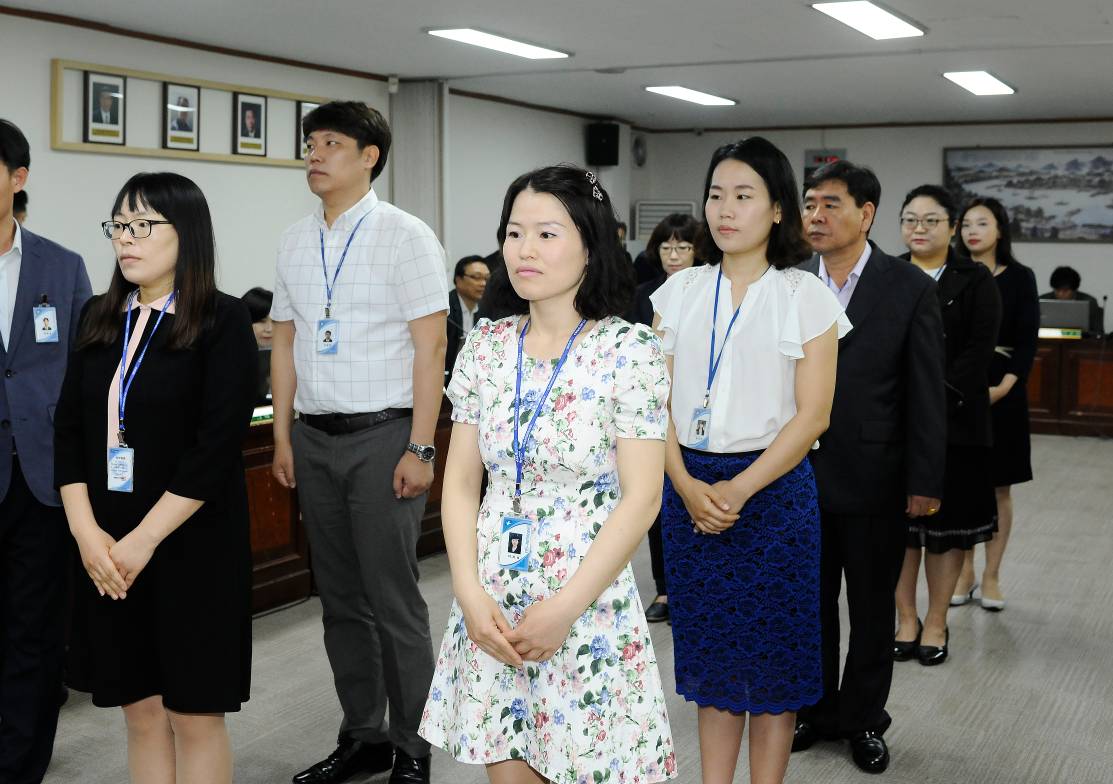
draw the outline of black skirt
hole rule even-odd
[[[944,483],[944,495],[940,511],[935,515],[916,518],[910,521],[908,536],[908,548],[924,548],[933,553],[943,553],[954,549],[969,550],[979,543],[990,540],[997,530],[996,499],[989,462],[992,451],[988,447],[948,446]]]
[[[995,487],[1009,486],[1032,480],[1030,429],[1026,381],[1018,381],[1006,396],[991,406],[994,440],[991,459],[993,483]],[[989,380],[991,385],[999,384],[1005,373],[1006,358],[996,353],[990,368]]]

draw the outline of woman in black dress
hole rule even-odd
[[[655,228],[647,244],[645,253],[648,258],[658,260],[659,275],[638,285],[633,306],[625,320],[653,327],[653,307],[649,297],[673,274],[696,264],[695,243],[700,224],[692,215],[680,213],[673,213],[666,216]],[[661,531],[661,518],[659,513],[648,533],[652,573],[657,593],[653,601],[646,609],[646,617],[650,624],[669,620],[669,613]]]
[[[946,441],[947,445],[943,502],[937,513],[910,520],[906,556],[895,595],[900,625],[895,638],[893,654],[898,662],[916,657],[925,667],[940,664],[948,657],[947,611],[962,567],[964,551],[971,551],[975,544],[989,540],[996,529],[996,510],[993,485],[984,469],[990,458],[992,439],[988,376],[1000,319],[1001,305],[996,286],[986,268],[956,253],[950,243],[956,230],[957,206],[948,192],[936,185],[923,185],[909,192],[900,211],[901,235],[911,251],[905,257],[937,282],[937,291],[943,318],[946,354],[944,379],[948,406]],[[922,554],[924,559],[930,603],[922,625],[918,619],[915,594]]]
[[[1006,606],[999,582],[1000,569],[1014,518],[1010,486],[1032,480],[1030,430],[1026,382],[1036,354],[1039,324],[1039,305],[1036,279],[1031,269],[1019,263],[1012,254],[1009,218],[1003,205],[994,198],[978,198],[966,205],[960,217],[961,230],[957,248],[988,268],[996,280],[1003,306],[1003,315],[989,377],[994,437],[991,468],[998,510],[998,532],[985,546],[985,567],[980,584],[980,604],[985,610],[1000,611]],[[975,576],[973,552],[968,555],[952,603],[958,605],[971,602],[979,586]]]
[[[223,713],[237,710],[248,697],[250,668],[250,552],[248,513],[241,448],[255,400],[255,346],[247,306],[215,289],[213,227],[205,197],[193,182],[177,174],[136,174],[122,189],[104,226],[118,261],[107,294],[92,298],[84,309],[56,413],[55,478],[83,566],[74,596],[68,671],[68,685],[91,694],[96,706],[122,706],[127,725],[129,767],[133,781],[230,783],[233,762]]]

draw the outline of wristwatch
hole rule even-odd
[[[431,445],[421,445],[410,442],[407,447],[407,450],[415,454],[421,462],[430,463],[434,461],[436,454],[435,446]]]

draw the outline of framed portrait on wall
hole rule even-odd
[[[85,142],[124,145],[126,137],[125,132],[125,118],[126,76],[84,71],[84,120],[83,125]]]
[[[163,109],[162,113],[163,123],[163,148],[199,151],[200,101],[200,88],[194,86],[163,82]]]
[[[266,156],[266,118],[267,100],[265,96],[233,92],[233,151],[238,154]]]
[[[302,127],[302,122],[307,114],[317,108],[320,104],[314,102],[302,101],[298,101],[297,104],[295,136],[295,147],[297,160],[305,160],[306,152]]]

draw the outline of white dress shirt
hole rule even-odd
[[[449,308],[445,253],[431,229],[419,219],[378,198],[373,190],[327,227],[320,204],[314,214],[299,221],[284,232],[279,244],[275,290],[271,313],[273,320],[295,322],[294,362],[297,379],[295,410],[307,414],[376,412],[388,408],[413,407],[413,361],[415,353],[408,322]],[[366,215],[354,237],[335,286],[330,317],[339,321],[338,351],[334,354],[317,353],[317,321],[323,318],[327,297],[319,237],[324,232],[326,264],[330,282],[354,227]]]
[[[872,251],[872,246],[867,242],[864,250],[841,288],[831,279],[822,256],[819,261],[819,277],[836,296],[844,310],[848,305]]]
[[[21,229],[17,221],[13,220],[15,227],[14,239],[11,248],[0,256],[0,333],[5,349],[9,347],[10,337],[12,327],[20,273],[22,256],[22,240]]]
[[[719,453],[744,452],[766,449],[796,412],[795,361],[804,357],[803,345],[837,324],[840,338],[852,328],[835,296],[814,275],[795,268],[781,270],[772,269],[749,286],[741,304],[741,312],[724,348],[724,336],[733,314],[730,279],[723,276],[716,323],[716,352],[723,348],[722,358],[712,387],[709,451]],[[713,307],[719,265],[693,267],[674,274],[649,298],[659,316],[665,354],[673,356],[672,413],[681,445],[689,445],[689,430],[694,411],[703,404],[707,384]]]

